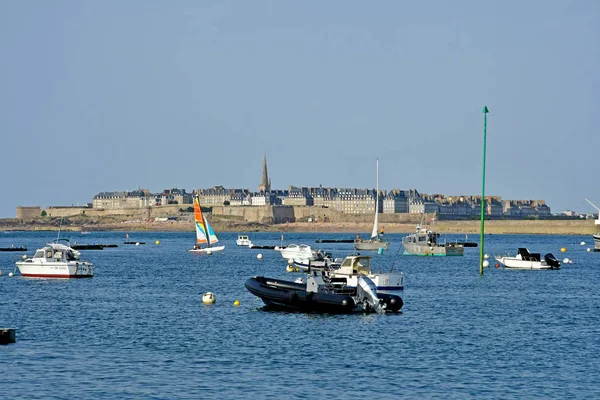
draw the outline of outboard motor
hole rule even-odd
[[[359,276],[357,284],[357,296],[356,303],[358,304],[362,303],[365,311],[375,310],[373,311],[380,313],[384,313],[387,306],[384,301],[380,300],[377,296],[377,291],[376,286],[373,281],[369,278],[365,276]]]
[[[544,256],[544,259],[549,266],[551,266],[552,269],[560,269],[561,264],[559,260],[551,253],[549,253]]]

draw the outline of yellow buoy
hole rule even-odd
[[[160,245],[160,240],[156,240],[155,244],[158,245]]]
[[[567,249],[563,247],[563,248],[560,249],[561,252],[566,252],[567,250]]]
[[[216,301],[216,297],[212,292],[208,292],[204,294],[202,298],[202,302],[205,304],[214,304]]]
[[[239,300],[235,300],[233,304],[235,306],[239,306],[240,304]]]

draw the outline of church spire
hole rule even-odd
[[[261,183],[258,188],[259,192],[270,192],[271,188],[271,183],[269,177],[268,179],[268,174],[267,165],[266,154],[264,157],[262,176],[262,178]]]

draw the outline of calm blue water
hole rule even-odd
[[[187,253],[194,240],[193,233],[130,233],[130,240],[147,241],[146,246],[123,245],[124,233],[105,232],[86,235],[72,234],[81,243],[118,243],[119,248],[82,252],[82,257],[95,263],[95,278],[72,280],[36,280],[8,276],[21,253],[0,253],[0,326],[17,328],[17,343],[0,347],[0,390],[3,398],[194,398],[298,398],[302,399],[363,397],[384,398],[600,398],[600,253],[586,252],[592,236],[486,235],[486,253],[515,252],[520,245],[539,253],[553,252],[561,261],[565,256],[575,261],[558,271],[510,271],[491,267],[482,278],[478,272],[479,248],[466,248],[464,257],[438,258],[400,256],[400,235],[386,235],[393,243],[384,255],[374,255],[374,264],[384,271],[394,268],[407,274],[403,312],[395,315],[313,315],[262,311],[262,303],[243,288],[246,278],[257,275],[294,279],[300,275],[285,273],[286,262],[276,252],[235,247],[236,233],[219,234],[226,251],[209,256]],[[352,234],[285,233],[285,243],[307,243],[343,256],[351,251],[351,244],[315,244],[316,238],[352,238]],[[30,253],[57,235],[49,232],[23,232],[0,234],[0,247],[27,245]],[[278,245],[281,233],[251,233],[254,244]],[[200,296],[209,290],[217,295],[216,305],[203,306]],[[260,251],[265,259],[255,258]],[[236,298],[242,305],[233,307]]]

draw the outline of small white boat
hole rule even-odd
[[[310,270],[321,270],[326,277],[333,283],[342,283],[349,287],[356,287],[358,284],[358,280],[361,276],[365,276],[372,280],[376,287],[377,291],[382,293],[391,292],[393,293],[404,288],[404,275],[402,272],[378,273],[374,273],[371,268],[371,257],[362,255],[349,255],[340,263],[336,263],[322,267],[311,264]],[[303,269],[308,271],[308,268]]]
[[[317,253],[311,249],[311,247],[303,244],[299,245],[294,244],[290,244],[289,246],[281,248],[275,248],[274,251],[279,251],[283,258],[287,260],[292,259],[309,260],[313,260],[317,258]]]
[[[239,246],[246,246],[250,247],[252,246],[252,242],[251,241],[247,235],[238,235],[236,242],[236,245]]]
[[[217,237],[205,216],[203,214],[199,202],[199,197],[196,193],[194,200],[194,212],[196,231],[196,237],[197,241],[193,248],[187,251],[198,253],[203,253],[212,254],[210,253],[224,250],[225,246],[212,246],[219,241]]]
[[[69,246],[58,242],[48,244],[44,247],[37,250],[32,258],[25,257],[23,261],[15,262],[22,276],[26,277],[45,278],[86,278],[93,277],[94,269],[92,263],[80,260],[80,253]]]
[[[404,276],[403,272],[377,273],[372,272],[371,265],[371,256],[352,255],[346,257],[339,268],[333,270],[330,274],[332,278],[338,278],[346,279],[346,285],[353,287],[357,286],[359,276],[366,276],[372,280],[376,286],[378,292],[394,292],[398,290],[403,290],[404,286]]]
[[[516,269],[541,270],[560,269],[561,263],[550,253],[546,254],[542,260],[540,253],[530,253],[527,248],[518,248],[516,256],[502,256],[496,255],[495,259],[507,269]]]

